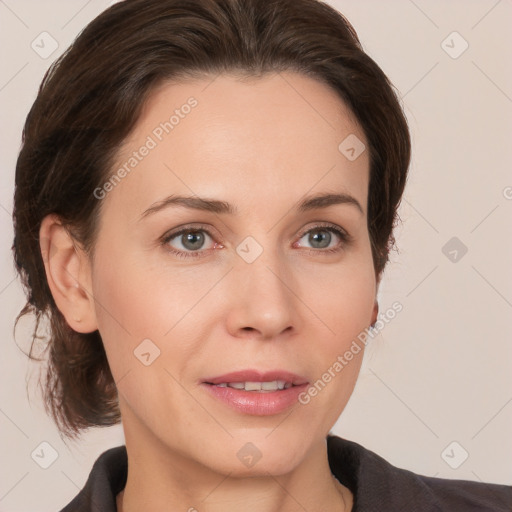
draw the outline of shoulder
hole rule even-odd
[[[116,512],[116,496],[124,487],[126,483],[127,473],[127,455],[126,448],[124,445],[107,450],[100,455],[95,462],[83,488],[68,505],[63,508],[60,512],[90,512],[94,511],[109,512]]]
[[[512,512],[512,486],[489,483],[429,477],[396,467],[375,453],[354,442],[329,434],[327,438],[330,468],[334,475],[354,493],[354,512],[364,512],[372,510],[388,511],[403,510],[446,512],[458,511],[463,512]]]
[[[440,510],[454,510],[469,511],[512,512],[512,486],[462,480],[455,480],[415,475],[418,480],[419,484],[424,485],[436,500],[440,507]]]

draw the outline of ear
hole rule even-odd
[[[77,332],[88,333],[97,330],[97,326],[92,287],[91,270],[88,256],[78,245],[69,232],[62,224],[58,216],[51,213],[42,220],[39,234],[40,246],[45,268],[48,285],[58,309],[62,313],[70,327]]]

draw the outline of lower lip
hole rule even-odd
[[[202,383],[208,392],[234,409],[242,413],[260,416],[273,415],[286,410],[294,404],[298,402],[298,395],[307,389],[307,383],[301,385],[293,386],[287,389],[279,390],[271,392],[245,391],[229,387],[220,387],[212,384]]]

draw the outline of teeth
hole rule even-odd
[[[245,382],[234,382],[217,384],[217,386],[222,387],[229,387],[241,390],[250,391],[270,392],[280,390],[287,389],[291,387],[292,383],[281,380],[275,380],[277,381],[263,382],[253,382],[249,381]]]
[[[284,389],[285,385],[285,381],[277,380],[278,381],[266,382],[261,383],[261,389],[264,390],[275,390],[279,389],[280,390]]]
[[[260,391],[262,388],[262,384],[264,383],[258,382],[245,382],[245,390],[248,391]]]

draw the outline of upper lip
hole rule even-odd
[[[228,373],[218,376],[205,379],[203,382],[210,384],[216,384],[238,382],[270,382],[279,380],[289,382],[294,385],[299,385],[307,383],[307,379],[293,373],[283,370],[260,371],[252,369],[247,369]]]

